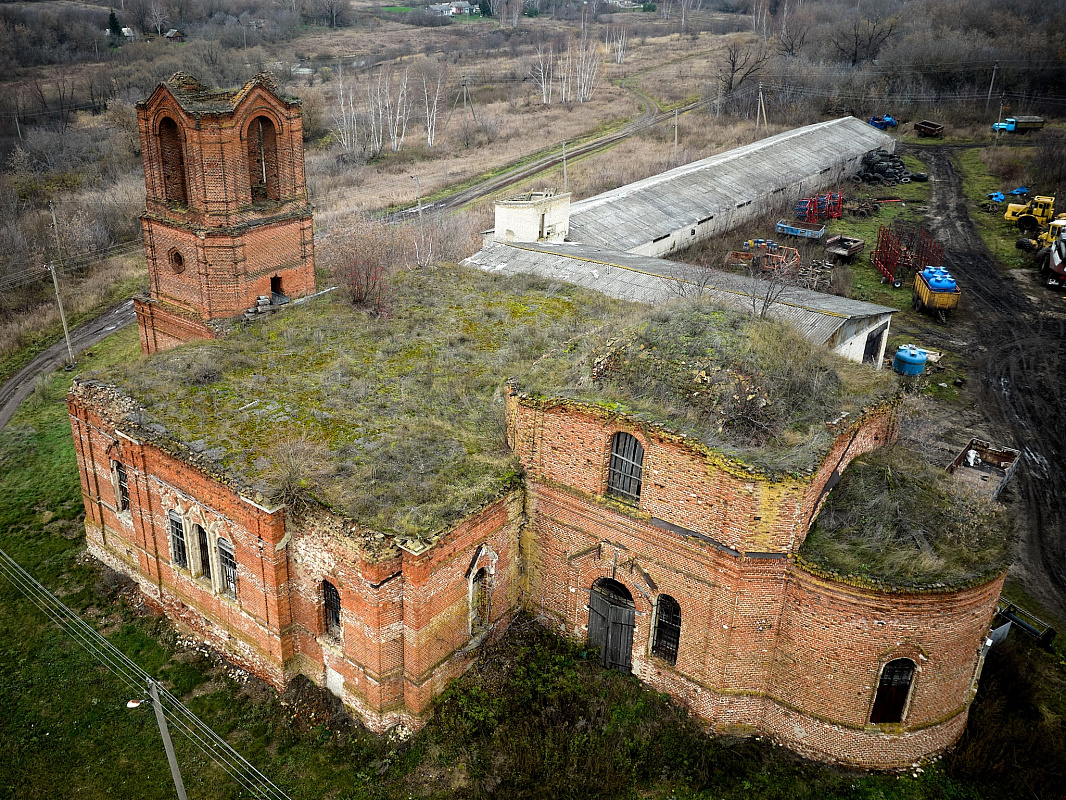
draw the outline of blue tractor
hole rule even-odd
[[[881,116],[871,117],[868,121],[869,124],[880,130],[885,130],[898,127],[898,121],[888,114]]]

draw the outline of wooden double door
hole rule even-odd
[[[609,578],[602,578],[595,583],[590,591],[588,635],[588,646],[598,649],[598,659],[602,666],[626,673],[631,673],[633,633],[635,622],[635,605],[629,592],[621,583]]]

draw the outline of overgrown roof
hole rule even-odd
[[[603,405],[701,437],[706,444],[767,461],[813,463],[828,440],[824,423],[844,410],[857,411],[892,380],[811,346],[784,327],[734,312],[692,305],[651,311],[568,285],[554,284],[531,277],[495,277],[456,266],[399,272],[393,282],[386,317],[377,317],[323,297],[218,340],[180,347],[96,377],[123,387],[145,407],[144,421],[160,435],[184,442],[241,486],[279,502],[297,504],[311,497],[371,530],[406,536],[427,536],[444,529],[511,488],[520,470],[505,444],[504,381],[513,377],[526,390]]]
[[[931,588],[976,583],[1002,571],[1008,564],[1013,541],[1011,523],[1002,507],[981,495],[964,490],[943,470],[901,444],[869,452],[851,463],[828,498],[799,552],[802,559],[818,569],[872,583],[900,587]]]

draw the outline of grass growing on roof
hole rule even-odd
[[[124,387],[145,407],[149,421],[216,463],[241,486],[292,507],[313,499],[373,530],[404,536],[427,536],[448,527],[514,486],[520,467],[506,447],[503,384],[510,377],[543,393],[622,407],[767,466],[808,467],[828,439],[823,422],[844,410],[856,411],[892,384],[892,379],[808,345],[785,326],[699,305],[652,312],[587,291],[534,278],[500,278],[454,266],[398,273],[392,288],[388,318],[376,317],[334,301],[309,303],[221,340],[178,348],[99,377]],[[589,380],[597,368],[603,380]]]
[[[391,288],[389,313],[382,319],[328,298],[290,309],[267,322],[249,326],[225,339],[178,348],[99,377],[124,387],[145,407],[149,420],[215,462],[240,484],[282,503],[310,497],[374,530],[408,536],[430,535],[463,518],[514,486],[520,468],[506,447],[503,384],[551,348],[601,324],[604,317],[625,315],[627,305],[598,294],[537,279],[501,279],[454,266],[397,273]]]
[[[800,556],[816,565],[845,575],[855,575],[901,585],[955,584],[970,581],[1007,567],[1012,540],[1010,523],[1003,509],[979,495],[956,488],[953,477],[900,445],[879,448],[852,461],[828,498],[800,551]]]
[[[754,465],[770,469],[810,468],[830,439],[824,423],[844,410],[854,413],[893,390],[893,376],[845,360],[803,340],[787,325],[700,303],[686,303],[649,311],[635,324],[625,321],[609,324],[572,345],[572,350],[542,360],[531,375],[531,387],[540,394],[610,405],[683,432]]]

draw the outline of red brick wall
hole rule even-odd
[[[175,457],[156,444],[117,430],[133,404],[106,387],[78,383],[72,391],[69,406],[86,510],[87,542],[93,555],[137,580],[145,594],[174,618],[280,689],[294,675],[302,672],[338,694],[378,731],[399,722],[420,726],[434,696],[471,663],[476,644],[506,627],[519,605],[517,546],[523,511],[522,493],[516,492],[473,514],[436,542],[399,548],[326,512],[308,516],[287,529],[284,511],[264,508],[207,474],[209,468],[192,465],[193,456]],[[238,567],[238,596],[232,600],[202,578],[172,564],[167,512],[175,509],[188,519],[232,543]],[[490,573],[490,626],[482,632],[470,631],[470,582],[481,566]],[[341,594],[341,636],[327,634],[321,584],[328,579]],[[130,488],[130,510],[117,512],[111,461],[125,464]],[[187,547],[197,546],[187,532]]]
[[[826,470],[776,486],[760,475],[744,479],[684,443],[641,430],[651,469],[678,469],[683,490],[662,478],[650,493],[667,524],[640,508],[602,500],[591,478],[617,420],[508,402],[509,433],[530,468],[526,487],[489,505],[431,542],[386,539],[324,511],[286,525],[284,514],[251,501],[218,480],[190,453],[172,453],[134,429],[121,433],[134,404],[107,386],[77,382],[69,402],[86,512],[90,552],[136,579],[146,595],[176,619],[279,688],[296,673],[306,674],[344,699],[374,729],[423,723],[433,697],[466,668],[483,637],[496,635],[522,605],[578,641],[587,638],[590,588],[602,576],[622,582],[635,601],[633,672],[649,685],[669,693],[718,730],[771,735],[806,755],[868,766],[894,766],[948,747],[963,730],[980,662],[978,656],[1003,580],[954,591],[894,593],[816,576],[785,552],[800,539]],[[170,560],[167,512],[172,509],[232,542],[239,567],[239,596],[232,600]],[[901,725],[868,725],[881,666],[896,658],[911,658],[918,667]],[[824,462],[836,465],[892,434],[891,416],[879,412],[844,429]],[[676,665],[651,654],[656,603],[666,593],[679,603],[683,620]],[[490,578],[490,626],[471,629],[471,578],[483,567]],[[766,541],[778,543],[778,552],[732,549],[706,532],[678,526],[708,520],[743,548]],[[321,581],[339,589],[342,633],[327,632]],[[111,460],[125,463],[130,485],[130,511],[117,512]],[[548,434],[596,444],[595,458],[552,447]],[[792,509],[775,517],[765,513],[777,497]],[[742,509],[743,521],[725,521],[728,509]],[[566,488],[567,467],[584,490]],[[740,497],[727,496],[721,487],[734,486]]]
[[[270,296],[272,276],[280,277],[283,293],[294,299],[315,291],[314,258],[311,208],[307,201],[303,161],[302,118],[298,103],[285,101],[254,81],[235,94],[230,111],[188,114],[165,84],[138,108],[147,198],[143,225],[150,276],[150,296],[205,321],[236,317],[255,304],[257,296]],[[273,130],[269,176],[272,200],[252,202],[250,154],[259,119],[268,119]],[[142,326],[142,338],[160,350],[173,345],[185,329],[173,325],[157,334]],[[167,200],[183,182],[167,175],[183,163],[186,205]],[[175,270],[173,253],[180,253],[183,263]],[[142,317],[142,324],[152,324],[151,317]]]

